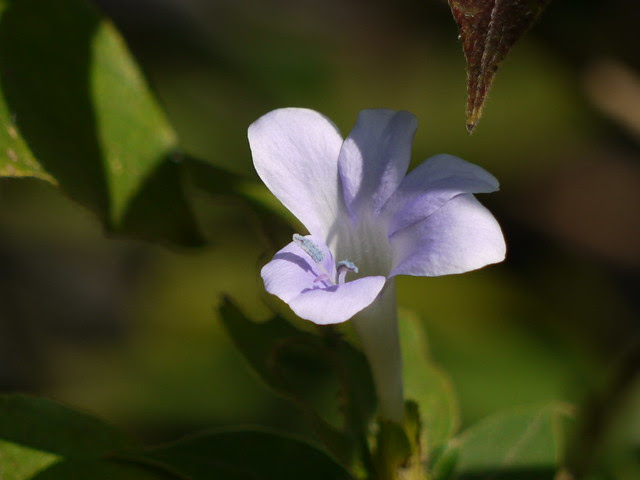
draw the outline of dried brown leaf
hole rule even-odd
[[[514,45],[536,20],[551,0],[449,0],[451,10],[458,27],[467,63],[467,130],[471,133],[481,116],[486,97],[496,72],[500,64]]]

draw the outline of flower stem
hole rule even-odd
[[[370,364],[379,404],[379,414],[382,419],[394,422],[402,425],[404,418],[404,408],[402,360],[399,337],[395,288],[395,281],[390,279],[376,300],[354,318],[354,325],[360,338],[364,352]]]

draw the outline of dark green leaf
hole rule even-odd
[[[423,448],[429,451],[441,446],[449,440],[455,433],[458,427],[460,416],[456,397],[451,382],[444,372],[431,361],[426,340],[421,322],[415,315],[406,312],[400,315],[399,326],[403,357],[405,390],[407,398],[414,400],[418,403],[422,422],[422,438]]]
[[[450,7],[457,23],[467,63],[467,129],[471,133],[481,116],[484,103],[497,69],[513,46],[536,20],[551,0],[449,0]]]
[[[91,416],[71,409],[49,400],[23,395],[0,395],[0,441],[54,454],[62,457],[71,456],[98,456],[116,450],[131,448],[135,444],[115,428]]]
[[[150,465],[140,465],[118,461],[111,461],[95,459],[83,460],[74,459],[55,464],[34,476],[24,477],[6,477],[7,480],[89,480],[185,480],[167,471],[162,467]]]
[[[192,200],[187,189],[190,181],[188,174],[189,164],[180,157],[167,157],[152,170],[140,185],[138,190],[129,202],[121,224],[120,231],[132,236],[147,240],[183,246],[202,246],[207,242],[192,207]]]
[[[290,239],[291,233],[283,235],[290,228],[281,215],[247,193],[249,182],[238,175],[228,172],[185,154],[175,153],[159,163],[147,177],[129,203],[122,222],[121,231],[146,240],[166,242],[183,246],[200,246],[206,244],[214,244],[224,238],[226,226],[231,230],[245,230],[249,228],[277,246]]]
[[[463,434],[460,439],[459,456],[456,470],[457,478],[466,480],[477,479],[541,479],[552,479],[560,463],[564,443],[565,423],[569,417],[568,407],[564,406],[549,406],[544,408],[529,408],[493,416],[484,420]]]
[[[0,128],[0,140],[11,140],[0,148],[9,160],[0,158],[0,172],[16,175],[33,175],[42,178],[52,177],[75,199],[89,206],[109,224],[119,226],[127,205],[149,173],[175,148],[176,140],[172,131],[120,37],[109,22],[103,20],[92,5],[83,0],[64,0],[53,2],[34,0],[1,0],[0,5]]]
[[[293,438],[263,431],[233,431],[229,432],[210,433],[191,437],[167,446],[146,452],[143,457],[167,466],[189,480],[208,480],[213,479],[236,480],[329,480],[347,480],[353,478],[335,460],[314,446]]]
[[[334,454],[347,464],[353,460],[352,446],[359,441],[361,445],[365,442],[365,431],[375,408],[373,384],[365,357],[342,339],[332,329],[323,329],[328,334],[321,336],[298,330],[279,315],[267,322],[256,323],[248,319],[227,299],[220,310],[221,318],[228,333],[251,366],[269,386],[293,401],[311,418],[318,435]]]
[[[106,460],[114,451],[131,450],[137,447],[136,443],[111,426],[91,416],[71,409],[49,400],[22,395],[0,395],[0,476],[1,480],[54,479],[72,480],[77,479],[138,479],[145,480],[170,478],[149,467],[137,467],[124,463]]]
[[[34,157],[31,151],[20,134],[13,116],[9,112],[4,99],[0,94],[0,176],[7,177],[35,177],[55,183],[55,181],[44,169]]]
[[[270,193],[265,186],[250,182],[245,178],[224,170],[209,163],[188,156],[184,162],[186,166],[186,182],[193,211],[204,234],[208,241],[215,242],[220,233],[220,223],[229,223],[230,217],[243,220],[245,229],[249,225],[265,240],[269,241],[269,245],[275,251],[291,239],[293,231],[291,226],[296,220]],[[202,200],[205,196],[209,201],[207,206]],[[219,218],[226,214],[227,218]],[[224,214],[220,210],[225,209]]]

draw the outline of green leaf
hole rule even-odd
[[[443,371],[431,361],[423,328],[419,318],[408,312],[402,312],[399,320],[400,336],[403,355],[405,394],[407,398],[415,400],[418,404],[422,422],[422,445],[427,452],[437,449],[448,441],[456,432],[459,425],[460,415],[457,401],[451,381]]]
[[[192,209],[207,240],[215,243],[220,234],[220,223],[229,223],[230,217],[241,218],[245,224],[251,226],[262,239],[267,241],[274,251],[291,240],[292,226],[297,221],[268,190],[263,184],[247,181],[247,179],[236,174],[226,171],[207,162],[186,156],[184,163],[186,167],[185,183],[187,186]]]
[[[187,438],[167,446],[151,450],[139,456],[167,467],[189,480],[206,480],[213,479],[236,480],[303,480],[348,480],[352,478],[347,471],[328,455],[310,444],[290,437],[264,431],[229,431],[203,434]]]
[[[152,468],[121,463],[107,459],[116,451],[136,449],[138,445],[115,428],[93,417],[68,408],[49,400],[22,395],[0,395],[0,476],[1,480],[54,479],[87,479],[154,479],[171,478]]]
[[[0,395],[0,440],[64,457],[69,456],[98,456],[116,450],[131,448],[135,443],[115,428],[93,417],[61,405],[50,400],[23,395]]]
[[[538,480],[553,479],[561,459],[567,420],[570,416],[568,407],[563,405],[554,405],[541,408],[526,408],[493,416],[482,421],[463,434],[460,439],[456,478],[465,480],[486,479],[534,479]]]
[[[455,441],[451,441],[446,445],[439,448],[433,455],[432,461],[430,467],[431,474],[434,480],[449,480],[453,475],[456,465],[458,459],[459,447]]]
[[[9,112],[4,98],[0,94],[0,176],[5,177],[33,177],[42,179],[54,183],[55,181],[44,169],[37,161],[19,132],[13,116]]]
[[[449,0],[453,16],[457,23],[467,63],[467,128],[470,134],[481,117],[484,103],[497,69],[513,46],[537,19],[551,0]]]
[[[60,461],[62,456],[27,447],[11,442],[0,440],[0,477],[4,480],[17,480],[28,479],[39,472]]]
[[[151,465],[138,465],[133,463],[113,460],[109,461],[97,459],[73,459],[55,464],[49,468],[40,472],[36,476],[24,477],[15,477],[7,476],[5,480],[20,480],[24,479],[37,480],[163,480],[185,480],[172,473],[166,471],[164,467]]]
[[[178,157],[174,160],[170,158],[158,164],[140,185],[135,195],[129,200],[125,214],[122,219],[119,231],[138,238],[176,245],[192,247],[203,246],[207,241],[192,209],[192,199],[188,192],[190,182],[189,175],[189,162]]]
[[[91,4],[83,0],[63,0],[55,2],[36,0],[0,0],[0,132],[0,153],[0,172],[12,175],[31,175],[46,179],[54,178],[67,193],[96,212],[108,224],[118,228],[126,211],[128,203],[154,168],[166,158],[176,145],[175,136],[122,40],[111,24],[103,19]]]
[[[309,416],[318,435],[337,457],[346,464],[352,464],[354,444],[363,447],[366,442],[366,430],[375,409],[375,393],[367,361],[362,353],[352,347],[330,328],[322,329],[327,334],[323,337],[299,330],[278,315],[268,322],[256,323],[246,317],[227,299],[219,309],[224,326],[234,342],[251,366],[267,384],[277,392],[291,400],[305,413]]]
[[[48,174],[40,163],[35,158],[22,136],[16,123],[16,115],[10,111],[10,110],[0,89],[0,176],[7,177],[20,177],[31,176],[55,183],[55,180]],[[0,15],[2,15],[7,6],[5,1],[0,2]],[[0,57],[0,66],[3,60]]]
[[[98,26],[92,38],[92,58],[90,75],[96,115],[97,131],[105,166],[106,179],[111,203],[111,214],[115,224],[119,223],[131,197],[138,189],[141,183],[148,175],[176,146],[176,138],[163,113],[156,102],[133,59],[129,54],[123,41],[111,24],[103,21]]]

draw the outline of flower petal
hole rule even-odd
[[[304,237],[313,240],[324,255],[321,265],[316,263],[296,244],[292,242],[278,252],[270,262],[262,268],[261,274],[267,291],[285,301],[298,316],[318,324],[330,324],[344,322],[373,302],[381,291],[387,279],[383,276],[372,276],[337,285],[327,280],[327,276],[334,280],[336,272],[334,261],[327,247],[310,236]]]
[[[294,242],[290,243],[274,255],[273,259],[262,268],[261,274],[267,291],[288,303],[300,294],[303,290],[333,285],[336,276],[335,263],[331,253],[325,245],[315,237],[307,236],[303,237],[312,240],[322,253],[324,257],[322,263],[318,264]],[[327,281],[317,280],[324,275],[330,277]]]
[[[417,127],[417,120],[413,115],[405,111],[397,112],[385,109],[361,110],[354,128],[344,142],[340,151],[339,164],[340,177],[342,181],[345,202],[352,217],[356,219],[364,206],[376,213],[383,205],[400,184],[409,166],[412,141]]]
[[[502,261],[505,257],[506,247],[502,232],[493,215],[470,194],[464,194],[453,198],[427,218],[395,233],[390,239],[394,257],[394,266],[390,276],[400,275],[431,276],[460,273],[480,268],[486,265]]]
[[[312,110],[297,108],[286,108],[272,111],[261,117],[249,127],[248,134],[254,165],[259,176],[271,191],[305,226],[311,234],[326,239],[337,217],[343,209],[338,177],[338,157],[342,143],[341,135],[333,123],[321,114]]]
[[[429,216],[454,197],[463,193],[488,193],[498,190],[499,184],[495,177],[482,168],[451,155],[441,154],[428,159],[410,172],[404,179],[397,190],[392,196],[384,207],[384,211],[388,213],[390,218],[389,235],[409,226]]]
[[[340,323],[349,319],[372,303],[376,298],[384,286],[386,278],[382,276],[370,276],[357,279],[346,283],[325,288],[316,288],[304,291],[299,296],[288,302],[292,310],[300,317],[320,325]]]

